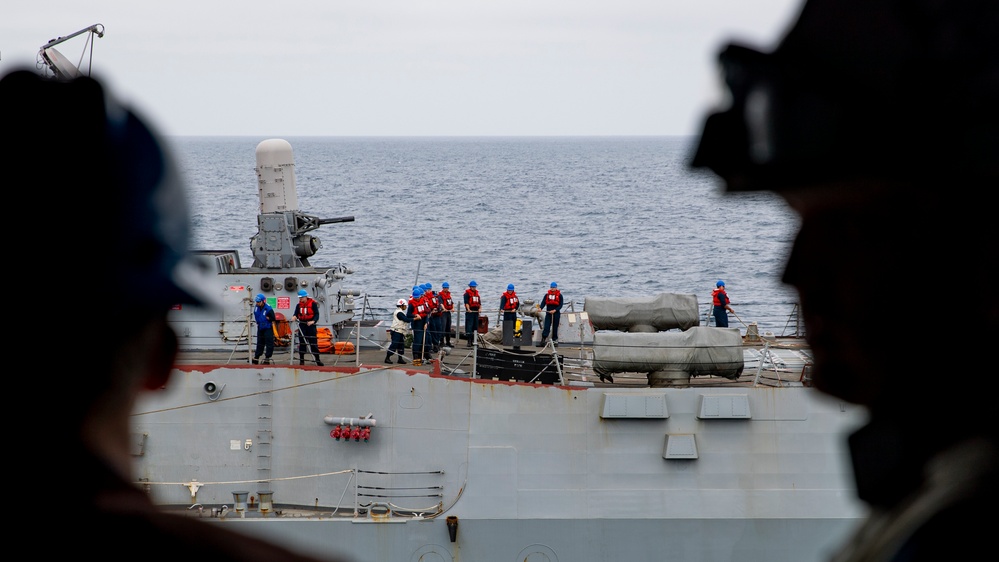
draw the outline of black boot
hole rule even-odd
[[[314,355],[316,364],[318,366],[322,366],[324,365],[322,361],[320,360],[320,356],[318,355]]]
[[[392,363],[391,353],[389,354],[387,354],[385,359],[383,363],[390,364]]]
[[[304,366],[305,362],[304,354],[302,355],[300,355],[300,360],[299,364]]]

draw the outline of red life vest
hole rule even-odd
[[[309,321],[314,320],[316,315],[313,305],[315,302],[312,298],[308,298],[303,302],[299,301],[298,310],[298,314],[297,314],[299,321]]]
[[[440,299],[443,307],[446,311],[452,311],[454,307],[454,304],[449,290],[442,290],[439,294]]]
[[[556,307],[561,304],[561,297],[560,293],[558,289],[551,289],[546,293],[544,305]]]
[[[721,306],[723,307],[729,304],[729,300],[726,293],[724,289],[719,287],[715,289],[712,293],[713,301],[713,306]]]
[[[507,291],[502,294],[505,298],[505,301],[503,310],[508,311],[516,311],[519,306],[519,299],[514,291]]]
[[[442,312],[441,308],[441,304],[439,296],[435,293],[431,292],[429,298],[429,305],[432,316],[441,316]]]
[[[423,319],[426,315],[428,310],[423,298],[421,297],[420,299],[410,298],[408,305],[412,307],[414,319]]]
[[[473,311],[478,311],[481,306],[481,299],[479,294],[477,290],[473,289],[466,289],[465,294],[468,298],[467,299],[467,306],[468,310]]]

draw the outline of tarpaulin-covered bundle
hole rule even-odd
[[[738,328],[695,327],[683,332],[640,333],[598,332],[594,335],[593,354],[593,368],[595,373],[603,375],[628,372],[650,373],[650,386],[656,386],[654,378],[664,378],[673,380],[702,375],[720,376],[731,379],[737,379],[744,369],[743,344]]]
[[[663,293],[650,297],[628,297],[602,298],[586,297],[583,310],[588,313],[590,322],[596,330],[617,330],[625,332],[655,332],[676,329],[685,330],[699,325],[698,314],[698,305],[696,295],[690,294]]]

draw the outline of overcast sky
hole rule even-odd
[[[34,68],[39,47],[54,38],[65,36],[96,23],[105,25],[104,38],[95,38],[92,75],[106,79],[117,94],[132,103],[167,135],[334,136],[492,135],[696,135],[706,111],[718,96],[716,54],[725,41],[736,39],[764,48],[772,47],[795,17],[801,0],[173,0],[152,3],[139,0],[4,0],[0,15],[0,74],[24,65]],[[84,54],[83,35],[55,47],[76,63]]]

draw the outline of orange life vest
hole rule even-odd
[[[552,289],[547,292],[544,300],[546,306],[557,306],[561,304],[561,297],[560,293],[558,289]]]
[[[317,342],[320,353],[326,354],[331,353],[334,349],[332,338],[332,332],[330,327],[319,327],[317,330]]]
[[[467,302],[467,309],[474,312],[479,310],[481,306],[481,299],[479,294],[477,290],[473,289],[466,289],[465,294],[468,297]]]
[[[507,291],[502,294],[505,298],[505,301],[503,310],[508,311],[516,311],[519,306],[519,299],[514,291]]]
[[[418,320],[423,318],[426,316],[428,308],[423,298],[422,297],[418,299],[414,298],[410,298],[409,302],[409,306],[412,307],[414,319]]]
[[[454,305],[451,294],[448,290],[442,290],[438,295],[441,301],[443,308],[447,311],[453,311]]]
[[[729,304],[729,300],[726,293],[724,289],[719,287],[715,289],[712,293],[713,301],[713,306],[719,306],[723,307]]]
[[[442,312],[441,307],[441,302],[439,296],[435,293],[431,292],[429,298],[429,308],[433,316],[441,316]]]
[[[301,321],[309,321],[314,320],[316,315],[314,305],[315,301],[309,297],[303,302],[299,301],[298,308],[298,319]]]
[[[338,355],[349,354],[353,354],[355,350],[354,344],[350,342],[334,342],[334,354]]]

